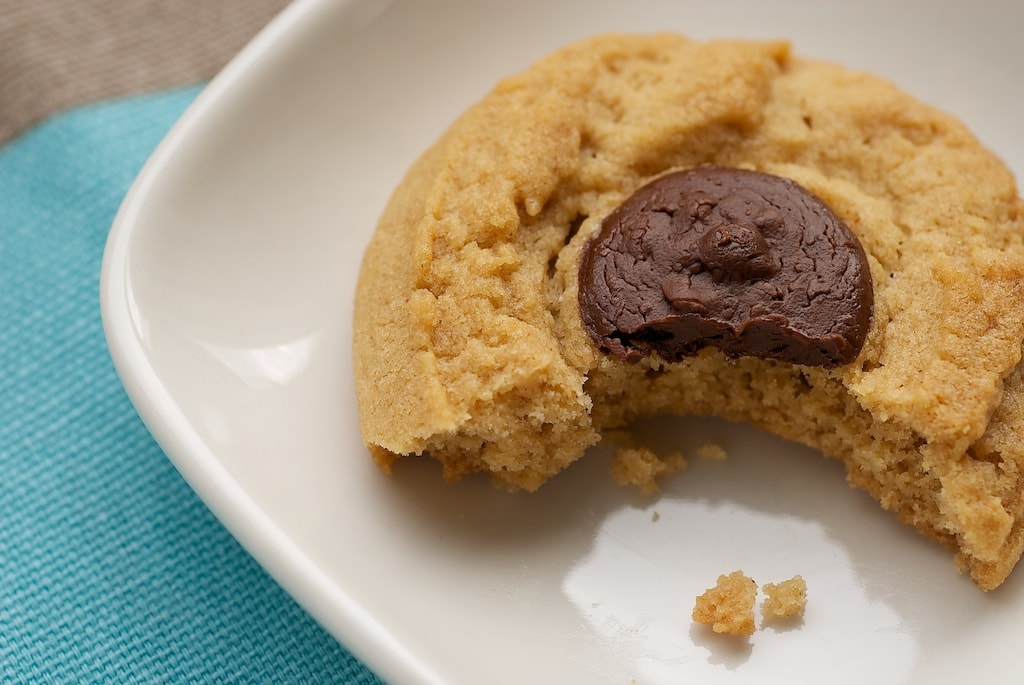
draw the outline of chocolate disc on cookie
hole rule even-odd
[[[853,232],[818,198],[791,180],[760,172],[716,166],[703,166],[664,175],[639,189],[604,220],[600,234],[590,244],[581,262],[579,297],[582,319],[600,348],[631,361],[653,352],[674,362],[707,346],[718,347],[731,356],[752,356],[815,366],[831,366],[853,361],[863,345],[871,319],[873,291],[865,254]]]

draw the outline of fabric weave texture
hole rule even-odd
[[[0,147],[0,683],[381,683],[370,671],[323,630],[242,549],[178,475],[137,416],[119,382],[107,351],[100,320],[98,290],[103,247],[118,206],[150,152],[199,91],[198,86],[86,106],[51,118]]]

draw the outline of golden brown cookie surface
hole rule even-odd
[[[603,430],[626,425],[635,417],[666,412],[708,414],[753,423],[843,460],[851,483],[868,491],[902,519],[949,545],[982,588],[1002,583],[1023,546],[1024,408],[1019,364],[1024,333],[1024,215],[1012,175],[957,122],[875,77],[792,56],[784,43],[694,42],[673,35],[600,37],[571,45],[503,82],[459,119],[409,171],[386,209],[365,258],[356,295],[355,372],[364,439],[384,466],[400,455],[428,453],[442,462],[449,478],[480,470],[511,486],[532,490],[583,454]],[[731,360],[713,348],[671,365],[654,356],[632,364],[599,351],[582,325],[578,298],[580,256],[607,216],[637,188],[666,173],[706,164],[755,170],[793,180],[825,202],[860,240],[874,288],[874,312],[863,348],[853,362],[823,369],[748,357]]]

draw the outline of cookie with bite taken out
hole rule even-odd
[[[356,294],[354,326],[355,378],[363,439],[385,470],[402,456],[427,454],[440,462],[448,479],[483,471],[505,486],[534,491],[598,443],[602,433],[655,414],[706,415],[747,422],[843,461],[850,485],[864,489],[900,519],[948,547],[981,589],[995,588],[1008,576],[1024,548],[1024,377],[1020,366],[1024,324],[1024,209],[1011,172],[959,122],[877,77],[793,55],[785,42],[694,41],[675,35],[603,35],[567,46],[502,82],[460,117],[410,169],[390,200],[364,257]]]

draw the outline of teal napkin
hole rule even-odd
[[[98,284],[103,247],[117,207],[148,155],[200,89],[191,88],[85,107],[48,120],[0,148],[0,683],[381,683],[298,607],[231,537],[183,481],[149,435],[125,395],[108,356],[99,315]]]

